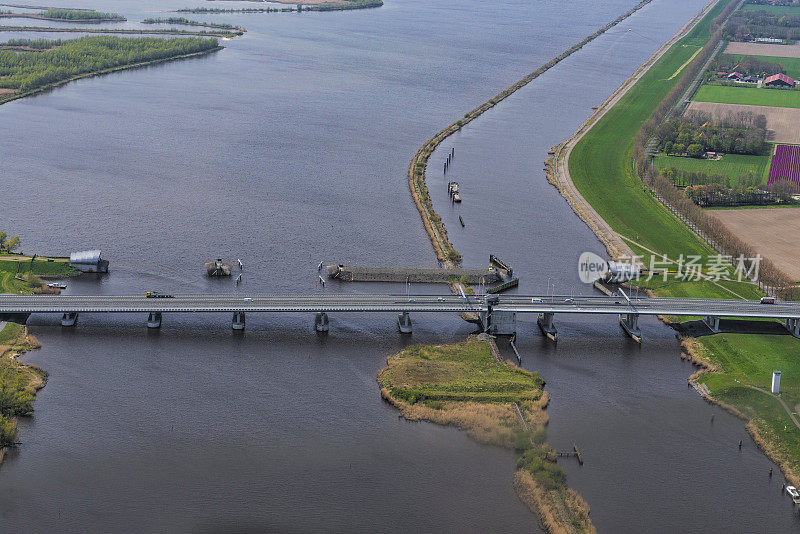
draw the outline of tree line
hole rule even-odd
[[[84,21],[101,20],[114,20],[123,21],[127,20],[121,14],[101,12],[90,10],[85,10],[63,9],[54,8],[45,10],[40,13],[41,17],[56,19]]]
[[[755,37],[766,37],[792,40],[800,38],[800,16],[773,13],[765,10],[756,10],[754,11],[739,11],[732,16],[725,28],[723,38],[731,40],[745,40],[748,35]]]
[[[170,17],[168,18],[149,18],[142,21],[143,24],[174,24],[199,27],[206,27],[222,29],[237,30],[241,30],[242,28],[226,23],[214,23],[191,20],[184,17]]]
[[[710,65],[709,72],[712,75],[719,71],[730,73],[735,71],[745,76],[753,75],[758,76],[771,75],[784,72],[783,66],[779,63],[775,63],[762,60],[757,56],[747,56],[739,57],[723,54],[713,59]]]
[[[701,70],[722,37],[722,27],[727,16],[735,10],[739,2],[733,0],[710,23],[711,38],[687,67],[677,83],[643,124],[634,141],[633,154],[636,171],[641,180],[660,198],[671,207],[692,227],[710,241],[717,250],[724,254],[734,257],[755,258],[756,254],[755,250],[731,231],[716,217],[703,210],[676,187],[653,166],[646,152],[646,148],[660,123],[667,118],[691,83]],[[767,258],[762,258],[759,267],[760,280],[765,284],[772,287],[780,299],[793,300],[798,294],[793,280],[779,269]],[[752,262],[745,262],[747,268],[752,268]]]
[[[218,39],[207,39],[195,37],[166,39],[145,37],[139,38],[123,38],[115,36],[89,36],[72,40],[60,41],[57,48],[40,52],[19,53],[14,51],[0,50],[0,87],[25,92],[38,89],[48,85],[69,79],[77,75],[86,74],[126,65],[166,59],[178,56],[210,50],[218,47]],[[41,41],[39,46],[44,46],[45,41]]]
[[[690,112],[683,117],[663,122],[655,128],[654,137],[659,151],[669,154],[684,155],[699,157],[708,151],[736,154],[762,155],[767,149],[766,136],[766,116],[744,112],[733,114],[714,125],[710,114],[702,112]]]

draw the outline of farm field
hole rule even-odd
[[[767,141],[781,143],[800,144],[800,108],[783,108],[779,107],[701,102],[690,102],[687,111],[699,111],[709,113],[715,121],[725,116],[731,112],[735,113],[745,111],[765,116],[767,121]]]
[[[758,88],[702,85],[693,99],[696,101],[735,104],[792,108],[800,108],[800,90],[785,90]]]
[[[794,79],[800,78],[800,58],[772,56],[756,56],[744,54],[724,54],[719,58],[722,60],[729,60],[733,62],[740,62],[743,58],[750,57],[763,61],[773,63],[779,63],[783,68],[783,72]]]
[[[786,208],[782,209],[754,209],[714,210],[713,214],[740,237],[752,246],[760,254],[765,257],[769,257],[776,265],[794,279],[800,281],[800,263],[796,262],[800,254],[800,242],[796,238],[795,228],[800,217],[800,208]]]
[[[778,144],[772,158],[770,170],[768,178],[768,184],[783,180],[788,180],[800,186],[800,146]]]
[[[800,6],[773,6],[750,4],[746,4],[740,9],[743,11],[766,11],[773,14],[786,15],[800,15]]]
[[[800,44],[788,45],[761,43],[730,42],[723,53],[728,54],[738,54],[758,56],[764,56],[788,58],[800,58]]]
[[[771,156],[757,156],[729,154],[718,160],[712,160],[684,157],[667,156],[661,155],[655,156],[654,163],[660,169],[673,167],[691,172],[702,172],[710,175],[715,174],[723,174],[735,180],[743,174],[750,172],[760,175],[766,181]]]

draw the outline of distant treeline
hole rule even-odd
[[[745,40],[747,35],[754,37],[767,37],[791,40],[800,38],[800,16],[780,14],[764,10],[757,10],[753,11],[737,11],[729,20],[725,27],[723,35],[724,39],[739,40]]]
[[[314,5],[302,6],[298,4],[296,8],[291,6],[276,8],[234,8],[230,9],[218,8],[206,8],[202,7],[177,9],[176,12],[181,13],[209,14],[230,13],[258,13],[281,12],[310,11],[330,11],[360,9],[379,7],[383,5],[383,0],[344,0],[341,2],[333,2]]]
[[[38,50],[44,50],[57,47],[67,41],[64,41],[59,39],[55,40],[49,40],[39,38],[41,39],[10,39],[4,43],[0,43],[0,46],[17,47],[25,47]]]
[[[81,75],[132,64],[161,60],[183,55],[210,50],[218,47],[218,40],[193,37],[164,39],[147,37],[139,38],[124,38],[113,36],[88,36],[73,40],[61,41],[50,41],[50,46],[59,46],[53,49],[35,53],[20,53],[0,49],[0,87],[25,92],[34,90]],[[38,46],[45,46],[46,42],[40,39]]]
[[[109,20],[124,21],[126,20],[121,14],[94,11],[67,9],[61,9],[53,8],[40,13],[41,16],[46,18],[57,19],[81,21]]]
[[[183,17],[171,17],[167,18],[149,18],[142,21],[143,24],[174,24],[190,26],[205,27],[235,30],[242,30],[242,28],[226,23],[214,23],[191,20]]]

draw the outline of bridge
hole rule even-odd
[[[328,313],[396,313],[400,332],[410,333],[412,329],[410,313],[473,313],[485,332],[500,335],[516,334],[516,314],[536,314],[538,323],[544,334],[556,341],[557,335],[554,319],[555,314],[593,314],[618,316],[621,327],[632,338],[642,341],[638,320],[641,315],[657,315],[701,317],[711,331],[718,332],[720,318],[779,319],[794,336],[800,337],[800,302],[777,302],[769,304],[758,301],[702,299],[650,298],[619,296],[517,295],[387,295],[362,294],[332,295],[177,295],[167,298],[149,298],[142,296],[0,295],[0,318],[9,317],[24,321],[32,313],[62,313],[61,325],[74,327],[79,313],[148,313],[147,327],[160,328],[163,313],[227,312],[233,314],[232,329],[244,330],[246,313],[315,313],[315,328],[322,333],[329,330]]]

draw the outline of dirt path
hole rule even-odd
[[[716,4],[719,0],[711,0],[702,10],[657,51],[600,106],[578,130],[575,134],[558,148],[553,161],[555,168],[553,175],[557,187],[576,213],[590,228],[605,246],[612,257],[618,259],[624,256],[631,257],[635,254],[612,228],[584,198],[575,186],[569,171],[569,158],[574,147],[591,129],[596,124],[674,44],[689,32]]]
[[[796,418],[794,414],[786,403],[781,398],[774,394],[770,392],[755,386],[747,385],[748,387],[761,392],[770,396],[778,400],[797,428],[800,429],[800,423]]]

